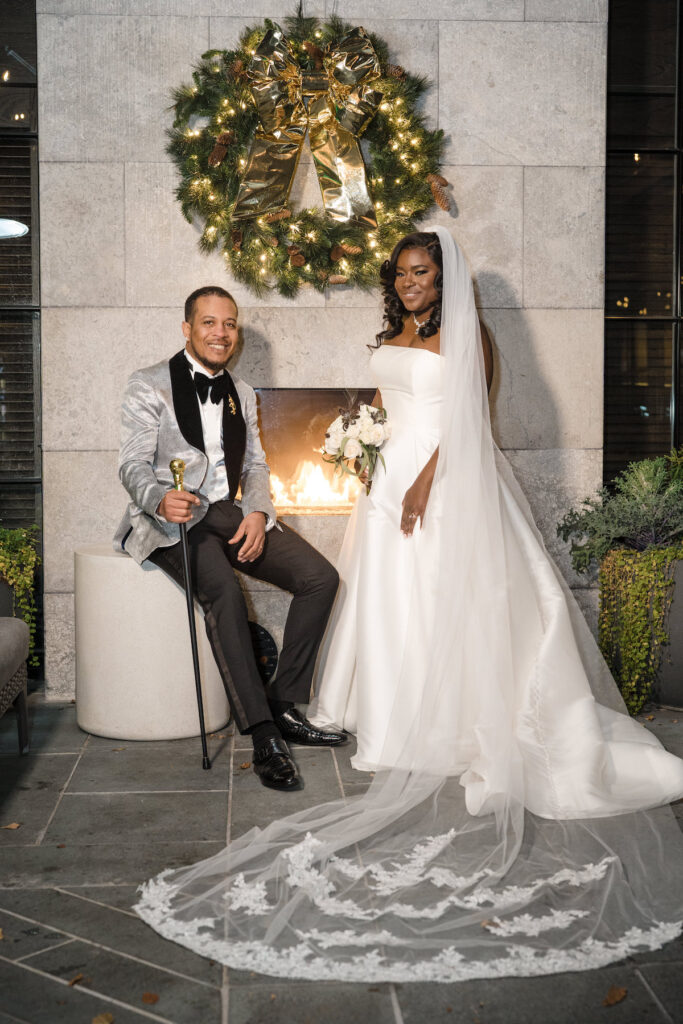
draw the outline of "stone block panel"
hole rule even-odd
[[[165,129],[171,125],[171,90],[191,78],[192,66],[208,47],[208,18],[166,15],[162,17],[138,16],[129,2],[121,15],[65,15],[41,14],[38,19],[38,59],[42,77],[39,97],[41,159],[46,160],[119,161],[132,160],[153,162],[163,159],[166,143]]]
[[[45,700],[71,700],[75,693],[75,632],[74,599],[72,593],[45,594],[44,603],[45,629]]]
[[[129,500],[117,476],[118,452],[45,452],[43,466],[44,508],[44,573],[46,593],[63,593],[73,591],[73,570],[74,550],[85,544],[110,544]]]
[[[123,305],[125,301],[123,194],[123,166],[111,163],[42,163],[40,169],[41,275],[42,306],[68,306]]]
[[[429,9],[429,17],[443,21],[519,21],[524,19],[524,0],[434,0]],[[344,0],[340,3],[335,0],[326,0],[327,15],[334,13],[347,20],[365,24],[368,19],[389,16],[393,19],[413,19],[418,8],[414,0],[394,0],[390,5],[384,0]]]
[[[582,308],[604,309],[604,167],[529,167],[524,170],[524,305],[533,308]]]
[[[424,224],[425,229],[435,224],[449,230],[462,248],[472,273],[478,305],[486,307],[518,307],[522,305],[523,279],[522,256],[523,222],[523,169],[519,167],[478,167],[443,165],[442,172],[450,184],[448,191],[451,201],[450,213],[435,207]]]
[[[366,308],[348,308],[343,319],[335,309],[315,309],[282,307],[274,317],[272,311],[258,308],[243,309],[240,314],[243,327],[243,347],[236,365],[237,372],[253,386],[288,387],[369,387],[374,385],[368,368],[370,353],[367,344],[373,344],[380,318],[375,310]]]
[[[179,181],[176,169],[168,160],[154,164],[128,163],[125,170],[126,197],[125,210],[126,242],[126,304],[133,306],[174,306],[183,304],[187,295],[196,288],[208,284],[218,284],[230,291],[239,305],[287,307],[324,306],[324,295],[305,285],[295,300],[287,300],[273,290],[260,299],[243,285],[233,279],[219,251],[209,254],[201,253],[197,245],[202,229],[202,224],[188,224],[173,193]],[[317,179],[314,183],[317,192]]]
[[[450,134],[446,163],[478,165],[511,164],[551,166],[598,165],[603,162],[605,119],[605,80],[606,32],[603,24],[577,23],[460,23],[452,21],[440,25],[439,125]]]
[[[185,345],[180,326],[183,316],[182,308],[158,308],[141,310],[121,308],[71,309],[45,309],[42,316],[43,436],[43,451],[112,451],[119,446],[121,400],[128,377],[136,369],[169,357]],[[95,366],[97,386],[93,387],[93,370]]]
[[[608,18],[608,0],[525,0],[525,21],[588,22],[606,22]]]
[[[505,454],[530,505],[536,523],[543,537],[546,546],[570,586],[584,588],[593,581],[576,573],[571,566],[568,552],[570,547],[558,538],[556,532],[557,525],[569,509],[597,490],[602,485],[602,452],[591,450],[562,450],[552,449],[535,451],[506,451]]]
[[[603,414],[602,370],[603,366],[603,312],[596,310],[506,310],[484,309],[481,314],[494,343],[494,379],[490,397],[494,435],[503,449],[589,448],[596,449],[602,446]]]

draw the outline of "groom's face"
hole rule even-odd
[[[196,300],[191,322],[184,321],[182,327],[186,342],[187,351],[212,374],[224,368],[235,350],[238,341],[237,310],[233,302],[221,295],[203,295]]]

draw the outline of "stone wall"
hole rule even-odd
[[[164,151],[170,89],[189,77],[192,64],[208,48],[232,47],[247,21],[237,0],[38,0],[46,628],[48,697],[73,695],[73,547],[110,539],[126,501],[116,474],[119,400],[128,374],[181,348],[182,302],[191,289],[208,282],[223,282],[234,292],[241,308],[244,344],[237,371],[255,386],[365,386],[368,342],[379,326],[378,298],[352,289],[331,289],[325,296],[306,290],[295,300],[256,298],[227,278],[220,258],[199,255],[196,230],[185,222],[173,197],[175,171]],[[396,61],[434,80],[424,104],[430,121],[449,136],[444,172],[453,185],[454,215],[437,214],[464,247],[474,273],[481,310],[495,340],[497,373],[493,396],[496,435],[524,486],[551,549],[558,552],[554,525],[567,506],[600,482],[602,430],[603,195],[607,0],[433,0],[427,7],[408,0],[327,0],[327,10],[384,36]],[[308,159],[298,171],[294,201],[318,206],[315,177]],[[296,5],[253,0],[249,19],[282,18]],[[593,611],[595,595],[560,562],[587,610]],[[310,524],[318,541],[333,555],[340,535]],[[282,607],[267,589],[252,596],[260,607]],[[325,15],[325,0],[305,4],[305,13]]]

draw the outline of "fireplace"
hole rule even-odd
[[[262,441],[271,473],[271,489],[277,514],[292,515],[348,515],[361,486],[353,475],[334,473],[334,466],[324,462],[320,452],[327,428],[342,408],[349,405],[349,392],[342,389],[308,388],[256,388]],[[350,393],[360,402],[370,403],[374,394],[373,389],[361,389]]]

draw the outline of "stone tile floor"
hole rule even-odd
[[[31,698],[31,753],[24,758],[17,755],[15,718],[10,712],[0,722],[0,1023],[87,1024],[102,1014],[110,1014],[115,1024],[151,1021],[185,1024],[489,1024],[658,1024],[683,1022],[683,943],[597,971],[530,979],[485,980],[448,985],[424,984],[382,985],[294,982],[227,970],[159,937],[130,911],[138,884],[166,867],[190,863],[220,849],[230,834],[235,835],[282,812],[358,790],[367,777],[350,769],[348,751],[296,749],[307,787],[300,793],[283,795],[262,788],[251,771],[249,745],[229,728],[209,739],[214,769],[202,772],[198,740],[151,743],[117,741],[86,735],[77,728],[73,704],[45,704],[37,694]],[[643,719],[669,749],[683,756],[683,714],[652,707]],[[602,1003],[612,984],[628,990],[622,1002],[608,1008]],[[683,802],[674,808],[683,824]]]

